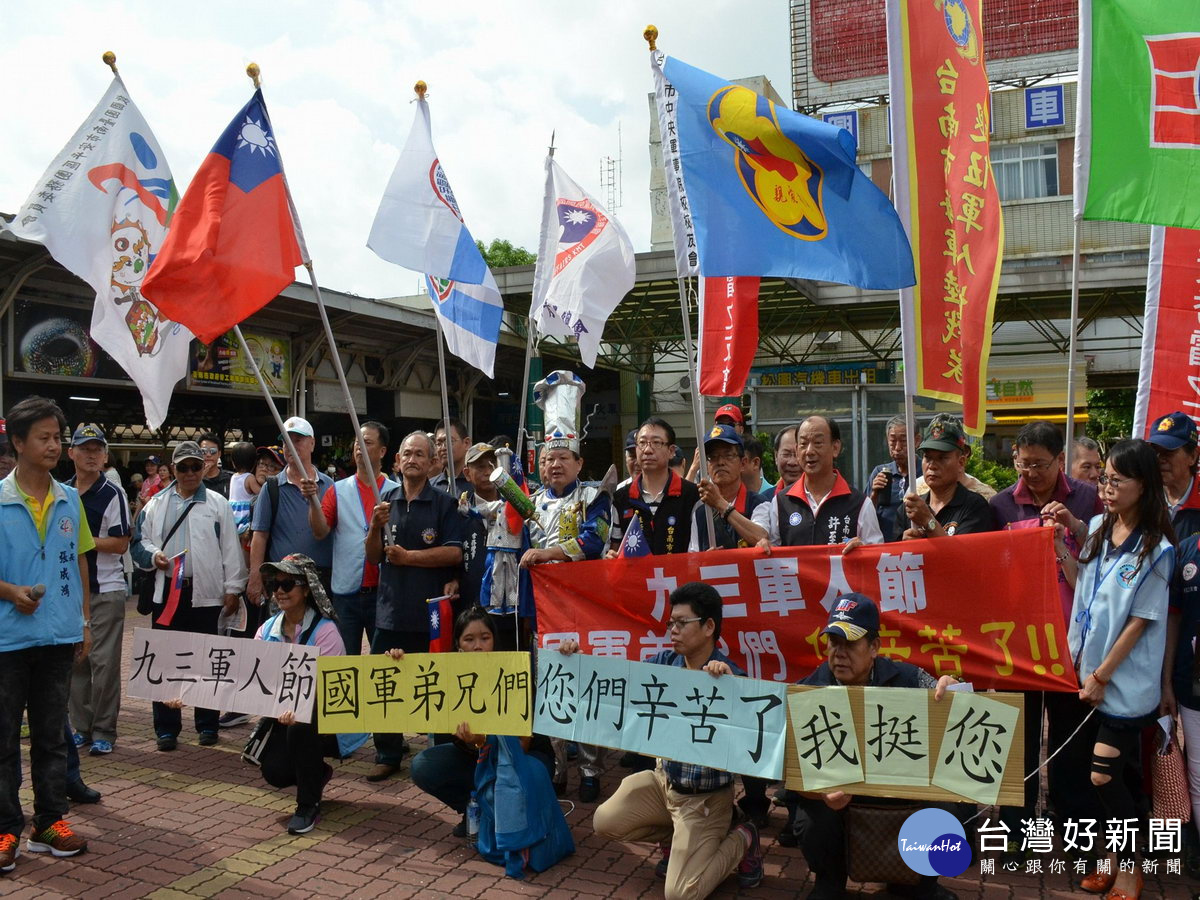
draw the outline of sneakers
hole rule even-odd
[[[104,755],[111,754],[114,748],[112,742],[101,739],[93,740],[89,753],[91,755]]]
[[[85,839],[75,834],[65,820],[60,820],[39,833],[32,833],[27,841],[26,848],[30,853],[50,853],[55,857],[70,857],[78,854],[86,850],[87,844]]]
[[[659,844],[662,856],[661,860],[655,865],[655,876],[661,879],[665,879],[667,874],[669,862],[670,848],[670,844]]]
[[[157,749],[164,752],[177,750],[177,737],[169,734],[157,735]]]
[[[294,814],[289,821],[287,830],[289,834],[296,835],[308,833],[312,830],[319,819],[319,804],[298,806]]]
[[[400,764],[381,763],[376,764],[370,772],[365,777],[366,781],[375,783],[384,781],[396,774],[401,768]]]
[[[198,744],[201,746],[212,746],[217,744],[219,739],[217,731],[204,731],[199,733]]]
[[[227,712],[219,718],[218,723],[219,728],[226,728],[238,726],[249,722],[252,717],[248,714],[232,712]]]
[[[0,835],[0,872],[11,872],[15,867],[15,860],[20,851],[17,836],[12,834],[6,833]]]
[[[464,813],[460,821],[452,830],[452,836],[456,838],[466,838],[468,831],[468,827],[466,815]]]
[[[86,736],[76,731],[73,735],[73,741],[76,748],[81,748],[87,745],[91,741]]]
[[[737,868],[737,876],[740,887],[749,888],[757,886],[762,880],[764,872],[758,830],[752,822],[747,822],[737,826],[734,830],[742,833],[746,840],[747,847],[742,859]]]

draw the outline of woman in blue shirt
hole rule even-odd
[[[1136,799],[1129,789],[1126,769],[1137,766],[1140,729],[1155,719],[1159,703],[1174,536],[1166,505],[1157,457],[1151,445],[1141,440],[1122,440],[1112,447],[1100,485],[1100,496],[1106,512],[1092,519],[1077,563],[1066,550],[1061,533],[1056,538],[1056,553],[1065,575],[1075,589],[1068,643],[1081,685],[1079,700],[1094,708],[1097,721],[1091,764],[1091,783],[1108,819],[1137,818]],[[1095,873],[1082,880],[1082,889],[1112,898],[1137,898],[1142,890],[1141,873],[1119,872],[1115,854],[1110,854],[1110,874]]]

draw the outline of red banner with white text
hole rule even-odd
[[[879,604],[882,622],[880,655],[918,665],[934,675],[952,674],[974,683],[976,690],[1078,690],[1066,645],[1067,628],[1059,599],[1051,529],[1039,528],[859,547],[844,556],[840,546],[775,548],[770,557],[754,548],[534,566],[532,570],[541,645],[548,648],[575,637],[585,653],[641,660],[672,646],[667,630],[669,592],[690,581],[708,582],[724,597],[724,619],[719,647],[752,677],[791,683],[809,675],[824,658],[823,630],[834,597],[854,590],[869,595]]]
[[[756,277],[708,277],[701,279],[700,319],[699,384],[699,391],[702,395],[724,397],[741,395],[757,350],[759,330],[758,325],[758,304],[760,279]]]
[[[1154,419],[1177,410],[1185,412],[1200,424],[1200,230],[1156,226],[1151,229],[1151,238],[1140,368],[1132,434],[1145,437],[1147,428]]]

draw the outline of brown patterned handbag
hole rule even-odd
[[[881,882],[910,885],[916,884],[922,877],[905,864],[900,854],[898,843],[900,830],[909,816],[924,807],[916,805],[876,805],[855,801],[848,806],[845,822],[847,875],[854,882]]]
[[[1153,784],[1152,817],[1165,819],[1177,819],[1184,823],[1191,821],[1192,812],[1187,773],[1187,765],[1180,743],[1182,728],[1177,718],[1173,724],[1173,737],[1164,751],[1155,752],[1151,760],[1151,772]],[[1200,752],[1200,748],[1195,748],[1195,752]]]

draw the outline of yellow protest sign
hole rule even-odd
[[[324,657],[318,659],[317,723],[320,733],[401,732],[453,733],[459,724],[466,721],[474,733],[528,736],[531,732],[532,691],[529,654],[520,652],[408,654],[399,662],[385,655]]]

